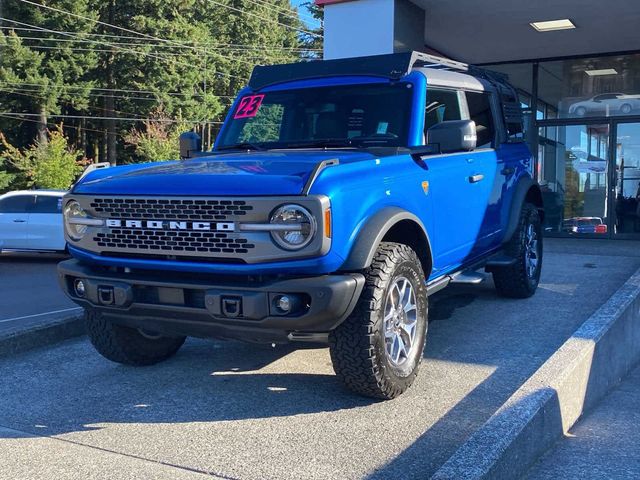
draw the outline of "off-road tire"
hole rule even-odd
[[[516,260],[512,265],[496,268],[492,272],[495,286],[498,293],[502,296],[513,298],[527,298],[533,295],[537,289],[540,278],[543,256],[542,231],[541,219],[537,208],[529,203],[525,203],[521,211],[517,227],[512,237],[505,246],[505,253]],[[537,234],[539,257],[537,268],[534,275],[530,276],[527,271],[526,249],[527,245],[527,230],[531,224]]]
[[[92,310],[85,310],[85,321],[89,338],[98,352],[107,359],[119,363],[134,366],[144,366],[156,364],[167,359],[175,354],[185,342],[186,337],[173,337],[159,336],[155,338],[149,338],[136,329],[116,324],[104,319],[99,313]]]
[[[421,264],[415,252],[408,246],[396,243],[382,242],[378,248],[370,267],[364,271],[366,282],[359,301],[350,316],[329,335],[330,352],[334,370],[346,387],[359,394],[370,397],[382,399],[392,399],[406,391],[415,380],[422,357],[426,338],[428,319],[428,304],[425,277]],[[388,292],[396,278],[401,276],[407,278],[415,292],[417,312],[417,331],[411,352],[402,369],[393,366],[387,357],[385,347],[384,324],[384,309]]]

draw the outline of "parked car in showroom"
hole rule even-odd
[[[621,93],[608,93],[598,95],[586,100],[572,104],[569,108],[569,114],[578,116],[607,114],[610,112],[618,112],[623,114],[627,114],[640,109],[640,97],[628,95]]]
[[[64,235],[62,208],[62,198],[66,192],[50,190],[12,191],[0,196],[0,251],[64,252],[66,248],[66,243]]]
[[[600,217],[574,217],[564,221],[563,230],[568,233],[589,234],[607,234],[607,226]]]

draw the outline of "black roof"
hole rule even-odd
[[[423,67],[453,70],[479,77],[495,82],[506,82],[506,77],[501,74],[484,70],[467,64],[444,58],[419,52],[405,52],[399,53],[330,60],[320,60],[277,65],[257,66],[253,70],[248,86],[255,91],[270,85],[289,81],[302,80],[335,76],[368,76],[379,77],[397,80],[409,73],[415,67]]]

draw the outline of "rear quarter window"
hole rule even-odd
[[[36,199],[35,205],[31,213],[43,213],[50,214],[61,213],[62,209],[62,197],[50,196],[38,195]]]

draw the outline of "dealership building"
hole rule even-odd
[[[549,235],[640,239],[640,0],[539,0],[534,2],[522,0],[315,0],[325,11],[324,58],[329,59],[418,50],[481,66],[507,74],[518,91],[525,114],[526,137],[535,157],[535,172],[543,190],[546,216],[545,227]]]

